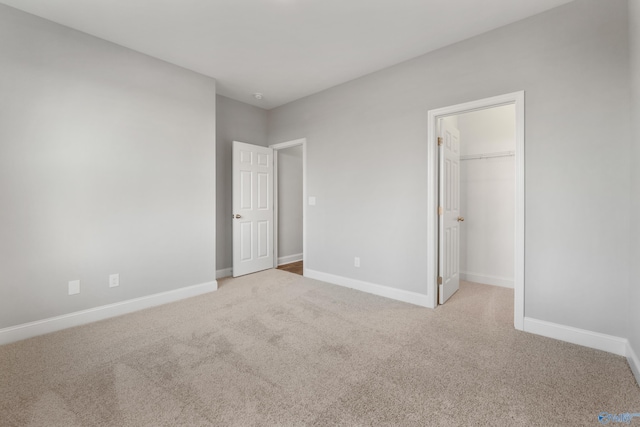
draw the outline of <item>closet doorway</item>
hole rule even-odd
[[[449,116],[442,119],[442,124],[457,130],[460,148],[459,157],[459,276],[461,281],[513,288],[514,283],[515,207],[515,105],[505,105],[496,107]]]
[[[429,225],[434,237],[428,248],[428,264],[434,275],[429,277],[428,291],[433,293],[434,305],[442,304],[458,290],[460,280],[510,288],[514,288],[514,327],[523,329],[524,310],[524,92],[500,96],[430,111],[429,116],[430,133],[429,138],[430,169],[429,180],[428,214]]]
[[[304,201],[306,197],[306,138],[277,144],[269,146],[274,150],[274,203],[275,211],[274,226],[274,267],[298,274],[304,275],[306,246],[306,207]]]

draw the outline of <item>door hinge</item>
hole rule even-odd
[[[442,285],[443,281],[443,278],[440,276],[439,275],[437,281],[438,285]]]
[[[437,144],[438,146],[442,146],[443,145],[443,141],[442,137],[438,137],[437,140]]]
[[[443,208],[444,207],[440,206],[438,208],[438,215],[441,216],[443,215]]]

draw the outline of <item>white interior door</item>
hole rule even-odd
[[[447,120],[441,120],[440,127],[439,152],[439,260],[439,275],[438,279],[439,291],[439,304],[443,304],[447,300],[459,289],[460,224],[464,219],[460,217],[460,134],[454,124]]]
[[[233,210],[233,277],[239,276],[263,270],[272,268],[274,264],[273,246],[274,214],[273,179],[274,175],[273,156],[273,149],[240,142],[234,141],[232,162]]]

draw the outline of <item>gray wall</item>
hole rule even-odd
[[[303,250],[303,182],[302,145],[283,149],[278,151],[278,258],[302,254]]]
[[[217,192],[217,252],[216,265],[219,270],[232,268],[232,224],[231,220],[232,208],[232,144],[234,140],[262,146],[267,146],[267,114],[266,110],[219,95],[217,96],[216,133],[217,146],[216,150],[217,162],[216,184]]]
[[[630,32],[631,71],[633,92],[633,111],[632,122],[634,129],[631,160],[633,165],[632,170],[632,187],[631,192],[632,204],[631,227],[631,239],[632,245],[631,260],[629,310],[630,318],[630,324],[629,338],[635,353],[640,357],[640,238],[640,115],[640,0],[630,0],[629,4]]]
[[[617,302],[628,298],[630,195],[629,81],[627,0],[581,0],[319,93],[269,111],[269,141],[276,142],[306,137],[308,144],[308,196],[317,196],[317,205],[308,207],[306,267],[314,270],[426,294],[426,247],[428,239],[426,223],[427,110],[525,89],[526,95],[526,225],[525,316],[618,336],[627,336],[627,307]],[[353,268],[353,256],[362,257],[362,268]]]
[[[18,11],[0,4],[0,277],[0,328],[215,280],[215,80]],[[67,282],[81,279],[81,294],[67,296]],[[120,273],[120,287],[108,289],[108,274]]]

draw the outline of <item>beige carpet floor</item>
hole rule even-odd
[[[224,279],[215,293],[0,347],[0,426],[151,426],[364,425],[467,426],[596,426],[598,413],[640,412],[640,392],[625,358],[513,330],[512,323],[512,290],[468,283],[444,306],[431,310],[307,279],[287,272],[272,270],[236,279]]]

